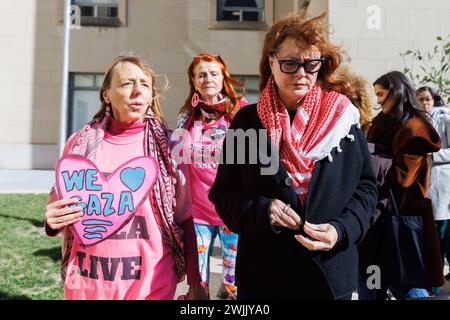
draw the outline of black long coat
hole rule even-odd
[[[256,111],[256,104],[239,110],[232,122],[223,145],[223,160],[228,164],[220,164],[216,178],[209,195],[210,200],[214,203],[218,213],[228,227],[239,235],[236,271],[236,279],[239,299],[335,299],[346,296],[356,289],[357,277],[357,254],[356,245],[363,237],[368,227],[369,220],[377,201],[377,190],[366,140],[362,132],[355,124],[348,133],[354,135],[354,142],[344,137],[339,144],[343,152],[338,153],[335,147],[332,151],[332,163],[326,158],[316,163],[312,177],[305,207],[302,207],[292,186],[292,182],[282,164],[278,158],[268,163],[261,150],[268,150],[271,145],[266,134],[258,134],[258,130],[263,128]],[[310,252],[295,240],[292,230],[281,228],[281,233],[276,233],[270,224],[268,216],[268,208],[274,198],[290,204],[302,219],[312,223],[331,223],[342,232],[337,246],[327,252]],[[230,144],[237,129],[242,129],[249,134],[244,147]],[[260,170],[278,164],[278,170],[268,175],[262,175]],[[256,163],[251,161],[249,151],[259,150]],[[245,153],[246,161],[240,158]]]

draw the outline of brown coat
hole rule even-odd
[[[418,117],[412,117],[398,130],[393,139],[392,149],[393,159],[392,166],[389,173],[389,181],[391,185],[396,192],[399,205],[400,214],[422,215],[424,227],[424,263],[432,286],[437,287],[442,286],[444,282],[438,237],[432,210],[426,204],[425,198],[427,198],[428,192],[430,169],[427,157],[428,153],[435,152],[440,149],[441,141],[437,132],[427,123],[422,119]]]

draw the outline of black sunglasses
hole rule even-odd
[[[306,60],[302,62],[290,59],[279,59],[273,51],[272,55],[278,62],[280,66],[280,70],[284,73],[289,74],[294,74],[302,67],[304,68],[305,72],[311,74],[316,73],[321,69],[322,63],[326,61],[326,58],[323,57],[315,59]]]

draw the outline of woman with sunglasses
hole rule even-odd
[[[208,289],[210,274],[210,258],[215,239],[218,235],[221,242],[222,254],[222,285],[218,293],[219,297],[225,299],[235,299],[236,295],[235,276],[235,263],[238,244],[238,236],[227,228],[217,213],[212,202],[208,198],[208,194],[216,175],[222,143],[231,121],[238,110],[248,104],[241,96],[237,94],[233,86],[239,83],[231,79],[226,64],[220,56],[207,53],[202,53],[194,57],[188,68],[188,73],[190,92],[183,107],[181,108],[177,127],[184,130],[186,134],[182,140],[184,149],[189,156],[182,167],[188,177],[192,196],[192,213],[194,220],[197,239],[200,272],[203,284]]]
[[[302,12],[283,18],[274,24],[266,34],[260,62],[260,88],[262,92],[257,104],[245,107],[234,118],[223,144],[223,163],[219,167],[216,179],[209,196],[226,225],[240,236],[236,270],[238,299],[350,299],[357,285],[357,256],[356,245],[363,237],[376,204],[377,192],[365,136],[358,123],[360,117],[358,111],[343,94],[351,91],[350,85],[336,77],[336,71],[342,60],[342,51],[325,38],[326,28],[323,15],[309,19]]]

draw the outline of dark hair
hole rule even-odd
[[[433,98],[434,102],[433,106],[444,106],[445,104],[441,96],[432,88],[428,86],[423,86],[416,90],[416,94],[418,94],[426,91],[430,93],[430,94]]]
[[[372,85],[381,85],[384,89],[390,91],[387,98],[391,97],[395,100],[394,105],[388,113],[397,121],[404,123],[413,116],[421,117],[427,123],[428,123],[420,111],[419,103],[416,97],[416,93],[412,84],[408,78],[402,73],[398,71],[391,71],[378,78]]]
[[[322,88],[328,91],[333,90],[346,95],[351,91],[351,86],[344,80],[339,78],[336,71],[343,61],[344,57],[348,57],[340,47],[331,43],[326,36],[329,32],[329,27],[325,19],[325,13],[313,18],[309,18],[304,10],[289,15],[275,22],[271,27],[266,34],[262,50],[261,58],[259,66],[260,74],[259,90],[263,91],[271,75],[269,57],[272,53],[276,53],[280,46],[288,38],[292,38],[296,40],[297,45],[307,48],[315,46],[326,59],[321,68],[318,74],[317,81]]]

